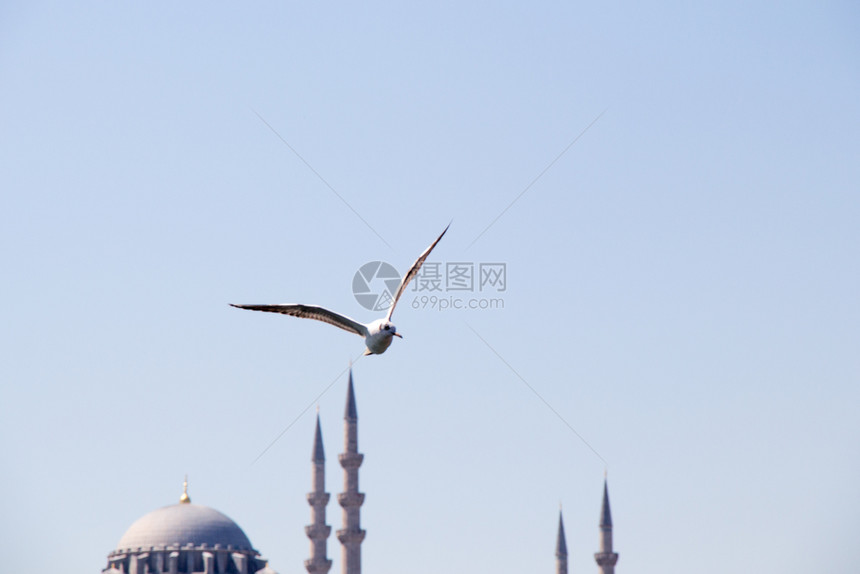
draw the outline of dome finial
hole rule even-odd
[[[188,494],[188,478],[186,473],[183,485],[183,493],[180,498],[180,504],[190,504],[191,500]]]

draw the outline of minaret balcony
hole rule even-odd
[[[619,557],[618,553],[613,553],[604,552],[600,553],[595,553],[595,560],[599,566],[615,566]]]
[[[312,540],[326,539],[330,536],[331,530],[331,526],[323,524],[315,524],[311,525],[305,526],[305,532],[308,538]]]
[[[330,569],[332,565],[332,560],[329,559],[321,560],[313,558],[304,561],[305,569],[311,574],[326,574]]]
[[[359,507],[364,504],[365,497],[365,493],[353,492],[346,492],[337,494],[338,502],[343,508]]]
[[[338,459],[341,466],[345,469],[357,469],[361,465],[363,461],[364,455],[360,453],[342,453],[338,455]]]
[[[314,506],[320,506],[318,505],[326,506],[330,499],[330,494],[323,492],[312,492],[308,493],[306,497],[309,505]]]
[[[340,542],[345,545],[350,544],[360,544],[364,539],[367,531],[359,529],[342,529],[337,531],[337,537]]]

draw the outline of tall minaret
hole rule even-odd
[[[605,479],[604,486],[604,491],[600,523],[600,552],[595,554],[595,559],[599,567],[601,574],[614,574],[615,567],[619,555],[613,551],[612,534],[612,523],[609,500],[607,483]]]
[[[566,541],[561,510],[560,509],[556,551],[556,574],[568,574],[567,554]]]
[[[305,527],[306,534],[311,542],[310,547],[311,557],[305,561],[305,566],[309,574],[327,574],[333,562],[327,558],[327,540],[332,528],[326,524],[326,507],[330,498],[330,494],[325,492],[325,458],[320,423],[319,413],[317,413],[316,428],[312,453],[312,491],[306,496],[311,509],[311,524]]]
[[[338,494],[338,501],[343,509],[343,528],[337,531],[337,536],[343,546],[343,559],[342,570],[343,574],[361,574],[361,544],[365,537],[366,531],[360,528],[360,508],[364,501],[365,495],[358,491],[358,470],[363,460],[363,455],[358,452],[357,424],[358,420],[354,391],[352,373],[350,368],[348,391],[345,412],[345,452],[339,455],[339,461],[345,472],[343,493]]]

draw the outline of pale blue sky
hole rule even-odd
[[[563,502],[572,572],[593,572],[604,465],[472,331],[476,332],[607,460],[620,573],[851,570],[860,560],[860,352],[860,33],[860,11],[850,2],[579,3],[309,4],[263,2],[241,7],[226,3],[6,2],[0,9],[0,254],[3,270],[0,381],[0,545],[7,570],[98,572],[126,528],[143,513],[177,501],[187,472],[192,499],[231,515],[280,574],[303,572],[313,408],[256,463],[251,462],[362,349],[361,339],[322,324],[231,309],[226,303],[314,302],[369,322],[350,292],[354,272],[367,261],[385,260],[403,271],[453,217],[454,223],[433,256],[440,262],[506,262],[508,286],[501,311],[414,310],[406,298],[394,318],[403,335],[384,356],[361,359],[354,368],[360,421],[365,569],[369,572],[552,572],[558,502]],[[320,401],[330,492],[341,491],[342,413],[346,382],[343,376]],[[393,248],[387,247],[255,114],[266,120]],[[475,238],[599,115],[599,120],[471,247]],[[328,521],[338,528],[341,515],[332,503]],[[328,551],[339,565],[341,551],[333,539]]]

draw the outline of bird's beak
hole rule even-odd
[[[393,333],[393,335],[398,337],[402,339],[404,337],[399,333],[395,333],[397,332]]]

